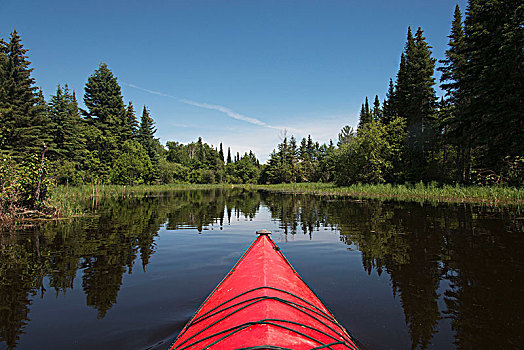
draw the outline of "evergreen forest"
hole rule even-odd
[[[252,151],[233,154],[221,144],[211,145],[195,135],[195,142],[185,144],[172,140],[163,145],[156,136],[154,111],[147,106],[134,106],[132,101],[125,101],[117,78],[106,63],[101,63],[88,78],[83,93],[83,108],[79,106],[76,92],[63,83],[46,101],[33,76],[27,49],[23,47],[21,35],[15,30],[5,39],[0,38],[0,203],[3,212],[14,206],[36,208],[52,186],[98,183],[127,185],[185,183],[258,183],[333,182],[342,186],[357,183],[438,183],[523,186],[524,179],[524,6],[520,0],[470,0],[464,15],[458,5],[452,15],[448,46],[443,60],[436,60],[422,28],[408,28],[397,75],[384,84],[387,92],[382,100],[377,95],[362,104],[358,126],[344,126],[334,141],[322,145],[310,136],[298,140],[292,135],[284,135],[265,164],[261,164]],[[443,96],[437,96],[437,85],[443,90]],[[441,74],[438,82],[435,76],[436,70]]]

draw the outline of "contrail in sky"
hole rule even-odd
[[[285,128],[270,125],[262,121],[255,118],[249,117],[242,114],[236,112],[224,106],[205,103],[200,102],[196,102],[191,100],[180,98],[160,92],[140,87],[133,84],[126,83],[122,82],[122,86],[123,85],[140,90],[147,92],[151,94],[157,95],[170,98],[182,103],[193,106],[210,110],[215,110],[223,113],[232,118],[250,123],[256,125],[264,127],[269,128],[280,130]]]

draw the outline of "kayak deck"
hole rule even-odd
[[[270,237],[264,231],[251,245],[232,269],[201,306],[179,335],[170,349],[329,349],[358,349],[349,335],[296,272]]]

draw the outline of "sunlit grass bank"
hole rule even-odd
[[[295,183],[291,184],[285,184],[254,186],[251,187],[272,191],[297,194],[302,193],[333,196],[350,197],[361,199],[391,199],[405,201],[430,202],[471,203],[482,203],[488,205],[524,204],[524,189],[509,187],[496,186],[490,187],[428,184],[418,183],[414,185],[403,185],[381,184],[372,185],[366,184],[357,184],[345,187],[338,187],[333,184],[327,183]]]
[[[52,206],[58,209],[58,217],[68,217],[82,214],[87,210],[94,206],[100,199],[106,198],[121,199],[125,198],[151,195],[164,192],[184,190],[192,190],[222,188],[231,188],[233,185],[225,184],[172,184],[168,185],[144,185],[132,186],[110,185],[87,185],[74,187],[72,186],[60,186],[52,190],[48,203]]]
[[[98,200],[105,198],[111,198],[116,199],[152,195],[164,192],[184,190],[191,190],[225,188],[241,188],[298,194],[308,194],[338,197],[346,197],[362,199],[376,199],[423,202],[474,203],[479,203],[492,206],[524,204],[524,189],[498,186],[491,187],[425,184],[405,185],[377,184],[378,185],[357,184],[346,187],[339,187],[329,183],[294,183],[292,184],[262,185],[242,185],[220,184],[207,185],[203,184],[184,184],[129,186],[107,185],[88,185],[77,187],[69,187],[63,186],[54,189],[49,200],[49,204],[57,208],[59,217],[68,217],[83,214],[95,205]]]

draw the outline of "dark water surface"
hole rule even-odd
[[[236,189],[169,192],[148,197],[106,201],[98,204],[94,216],[28,228],[10,229],[0,233],[0,348],[38,349],[166,349],[200,304],[229,270],[255,237],[255,230],[266,228],[273,231],[273,237],[296,269],[346,328],[370,349],[449,348],[469,349],[482,348],[513,349],[524,348],[524,246],[523,219],[517,209],[493,209],[462,205],[423,205],[410,203],[322,199],[314,196],[274,194]]]

